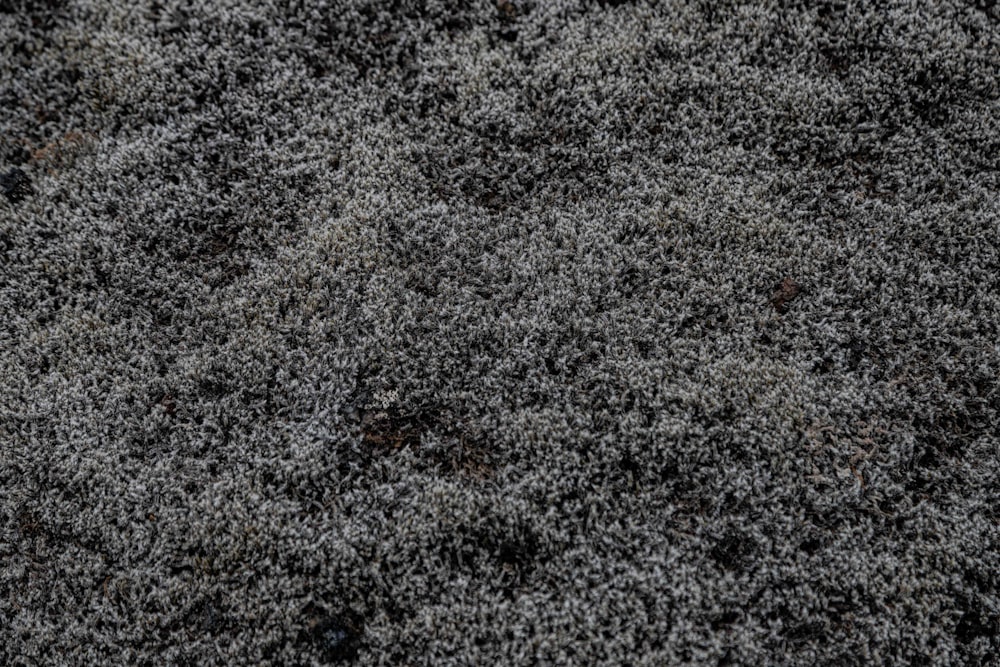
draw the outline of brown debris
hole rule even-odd
[[[176,415],[177,406],[175,397],[171,394],[168,393],[163,395],[159,402],[159,404],[167,415],[172,417]]]
[[[797,282],[787,276],[776,288],[771,298],[771,305],[777,312],[782,313],[787,312],[789,304],[799,296],[801,292],[801,286]]]
[[[433,415],[427,413],[405,414],[397,410],[388,409],[366,412],[362,419],[362,429],[363,443],[375,450],[385,451],[399,449],[405,446],[419,446],[421,435],[435,425],[436,420]]]
[[[450,473],[480,480],[488,479],[493,472],[488,450],[474,438],[459,427],[444,423],[440,414],[433,409],[408,413],[392,408],[364,412],[361,422],[362,443],[374,454],[386,454],[405,448],[420,449],[422,435],[433,430],[444,434],[454,440],[454,446],[449,453],[436,452],[432,454],[424,454],[432,464]]]
[[[517,9],[514,3],[509,0],[498,0],[497,5],[498,10],[506,19],[512,19],[516,17],[517,13]]]
[[[88,144],[92,143],[95,138],[92,134],[71,131],[45,145],[31,152],[31,162],[44,166],[50,174],[69,165],[75,156],[84,150]]]

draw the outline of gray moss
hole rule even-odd
[[[788,664],[994,664],[1000,651],[1000,452],[998,448],[1000,277],[1000,15],[991,2],[797,3],[336,1],[332,2],[0,2],[0,435],[0,661],[4,664]]]

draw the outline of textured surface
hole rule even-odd
[[[802,3],[460,2],[456,0],[313,2],[0,0],[0,664],[385,664],[1000,665],[1000,458],[997,441],[1000,297],[1000,8],[993,2]]]

